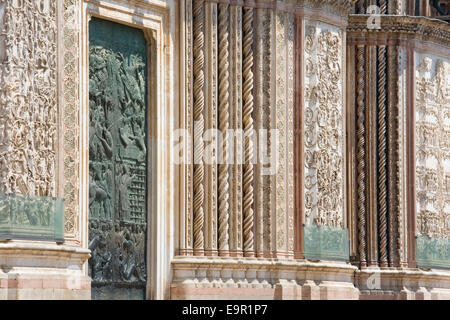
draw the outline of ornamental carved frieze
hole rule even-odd
[[[0,66],[1,70],[0,91],[0,193],[14,193],[41,196],[55,196],[55,179],[57,132],[57,36],[57,2],[49,0],[0,0],[0,35],[2,44],[0,46]]]
[[[417,218],[417,231],[419,235],[437,238],[450,238],[450,232],[450,60],[431,56],[419,55],[416,70],[416,184]]]
[[[319,24],[306,26],[305,39],[305,78],[304,131],[305,195],[305,219],[307,224],[312,224],[339,227],[343,227],[344,223],[343,214],[343,142],[344,123],[343,114],[342,78],[343,73],[342,66],[342,34],[339,30]]]
[[[448,45],[450,38],[450,24],[440,20],[421,17],[408,16],[404,15],[400,16],[392,15],[379,15],[380,28],[372,28],[368,20],[368,15],[349,15],[347,31],[347,41],[351,42],[357,39],[375,39],[382,36],[389,36],[389,40],[400,39],[407,39],[409,38],[421,40],[431,41],[438,44]]]

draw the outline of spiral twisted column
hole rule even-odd
[[[385,0],[379,0],[380,14],[387,14],[387,1]]]
[[[218,67],[219,71],[219,128],[222,134],[221,159],[219,166],[219,188],[218,192],[219,208],[218,214],[219,226],[219,255],[228,255],[229,247],[229,190],[228,141],[229,117],[230,119],[229,110],[229,33],[228,29],[229,23],[229,4],[219,4],[218,26],[219,48],[218,54],[219,63]]]
[[[204,72],[204,0],[194,0],[193,5],[194,26],[193,31],[194,36],[193,43],[193,50],[194,64],[193,68],[194,84],[193,82],[194,108],[193,114],[194,120],[194,149],[193,204],[194,224],[193,228],[194,234],[194,255],[202,255],[204,248],[204,237],[203,233],[204,217],[203,205],[204,199],[204,170],[203,159],[204,145],[203,141],[204,123],[204,118],[203,114],[205,102],[204,93],[204,82],[205,84]]]
[[[385,267],[387,266],[387,196],[387,123],[386,118],[387,112],[386,108],[387,104],[386,91],[386,46],[379,46],[378,51],[378,203],[379,207],[378,211],[379,215],[379,226],[380,246],[379,250],[380,254],[380,266]]]
[[[254,256],[254,237],[253,233],[254,217],[253,211],[254,193],[253,187],[254,171],[252,161],[254,152],[253,147],[253,120],[252,115],[254,106],[253,95],[253,74],[252,70],[253,64],[253,17],[254,13],[252,8],[244,8],[243,17],[243,105],[243,122],[245,142],[244,144],[245,150],[245,159],[243,183],[243,188],[244,194],[243,205],[244,221],[243,225],[244,253],[245,256]]]
[[[399,266],[399,253],[396,249],[396,243],[400,235],[394,224],[398,223],[398,218],[401,214],[399,208],[399,195],[401,194],[399,186],[400,176],[399,155],[398,157],[399,149],[398,133],[399,123],[397,108],[398,103],[397,96],[399,91],[397,82],[398,80],[398,70],[397,59],[398,51],[396,46],[388,46],[387,59],[388,63],[387,67],[388,73],[387,87],[391,89],[388,92],[388,110],[387,114],[388,132],[388,143],[387,147],[388,155],[388,194],[388,230],[389,266],[392,267],[395,265]]]
[[[367,266],[366,251],[366,196],[365,173],[366,169],[365,156],[365,87],[365,46],[357,46],[357,124],[356,132],[357,140],[357,153],[356,157],[357,163],[357,203],[358,225],[358,249],[361,267]]]
[[[388,264],[387,235],[387,213],[388,209],[387,196],[387,115],[387,95],[386,91],[387,77],[387,51],[386,46],[378,46],[378,68],[377,72],[378,76],[378,126],[378,198],[379,228],[380,246],[379,250],[380,254],[380,266],[385,268]],[[387,0],[379,0],[380,14],[387,14]]]

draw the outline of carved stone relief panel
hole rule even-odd
[[[0,193],[15,193],[42,196],[55,196],[55,177],[56,155],[57,125],[57,55],[57,1],[45,0],[0,0],[0,24],[2,37],[0,49],[2,76],[0,84],[0,103],[2,107],[0,113]]]
[[[417,212],[417,231],[419,235],[437,238],[450,238],[450,232],[450,60],[428,55],[416,54],[416,190]]]
[[[343,159],[344,141],[344,107],[342,90],[343,62],[342,54],[343,42],[342,30],[320,23],[307,22],[305,29],[305,59],[304,66],[305,82],[304,95],[305,99],[304,108],[304,127],[305,199],[305,224],[312,224],[339,227],[344,227],[343,179],[344,175]]]

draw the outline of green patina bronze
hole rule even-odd
[[[450,239],[440,239],[432,238],[424,236],[419,236],[416,241],[417,249],[417,267],[446,269],[450,269]]]
[[[345,261],[349,261],[349,238],[347,229],[327,226],[305,225],[304,228],[304,242],[305,258],[313,260],[326,260]]]
[[[147,275],[146,254],[147,210],[147,47],[144,35],[141,30],[111,22],[93,18],[90,23],[89,72],[89,114],[90,120],[89,141],[89,246],[93,254],[89,262],[89,272],[92,279],[92,299],[144,299]]]
[[[24,239],[48,241],[64,242],[64,200],[55,198],[15,194],[0,194],[0,239]]]

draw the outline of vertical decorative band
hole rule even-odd
[[[264,90],[263,86],[264,68],[264,39],[266,35],[264,33],[264,23],[265,9],[257,8],[259,9],[255,9],[255,22],[254,27],[255,31],[254,62],[254,75],[255,81],[254,88],[254,105],[256,110],[260,111],[255,113],[255,128],[259,133],[264,127],[263,94]],[[261,161],[255,167],[255,201],[254,205],[255,217],[255,249],[257,257],[263,257],[264,245],[264,223],[263,219],[264,213],[264,194],[262,168],[263,170]],[[256,148],[259,152],[258,156],[261,156],[260,148]],[[260,140],[258,146],[262,145]],[[259,141],[261,136],[259,134]]]
[[[272,138],[270,134],[272,128],[271,111],[272,111],[271,104],[273,98],[272,81],[272,75],[273,71],[272,64],[273,52],[272,54],[273,24],[273,19],[271,10],[267,10],[265,15],[264,32],[265,38],[263,46],[264,47],[263,72],[263,111],[264,127],[267,131],[267,147],[266,154],[271,155],[275,146],[272,146],[270,142]],[[273,200],[272,195],[274,178],[267,174],[263,179],[263,190],[265,191],[264,200],[264,215],[263,219],[265,236],[264,240],[266,251],[271,252],[273,248],[272,235],[273,235],[272,226],[272,206]]]
[[[243,208],[244,220],[243,225],[244,247],[244,256],[254,256],[253,248],[253,234],[254,216],[253,212],[254,192],[253,188],[254,170],[252,163],[254,151],[253,148],[253,120],[252,116],[253,110],[253,74],[252,70],[253,64],[253,8],[244,8],[243,11],[243,105],[243,122],[245,142],[245,163],[243,173],[243,189],[244,193]]]
[[[194,94],[194,110],[193,114],[194,120],[194,166],[193,189],[194,197],[193,202],[194,224],[194,255],[201,255],[204,248],[204,238],[203,234],[204,214],[203,208],[204,196],[204,171],[203,158],[204,146],[203,142],[204,120],[203,114],[205,101],[204,98],[204,11],[204,0],[195,0],[193,4],[194,27],[193,35],[194,33],[193,47],[194,65],[193,70],[194,82],[193,86]]]
[[[380,260],[380,267],[387,267],[387,239],[388,235],[387,230],[387,149],[387,125],[386,121],[387,111],[387,97],[386,90],[387,78],[386,46],[378,46],[378,65],[377,70],[378,80],[377,90],[378,118],[378,192],[379,234],[380,242],[379,246]],[[387,14],[387,4],[386,0],[379,0],[380,14]]]
[[[394,266],[394,259],[399,257],[399,255],[396,251],[396,240],[398,243],[399,235],[394,224],[398,223],[398,218],[401,214],[399,207],[398,195],[400,194],[399,190],[400,172],[398,162],[399,157],[398,150],[399,152],[398,136],[397,132],[399,124],[398,125],[397,96],[398,89],[397,82],[398,77],[397,66],[398,47],[394,46],[388,46],[388,82],[387,84],[389,89],[388,104],[388,113],[387,117],[388,129],[388,187],[389,192],[388,195],[388,228],[389,264],[390,268]]]
[[[386,114],[386,104],[387,100],[386,95],[386,74],[387,70],[386,57],[386,46],[379,46],[378,49],[378,180],[379,230],[380,246],[379,250],[380,254],[380,267],[387,267],[387,186],[387,139],[386,135],[387,131]]]
[[[219,228],[219,255],[228,255],[229,245],[229,182],[228,149],[229,109],[229,34],[228,30],[229,22],[229,4],[219,4],[218,32],[219,42],[219,62],[218,66],[219,80],[219,128],[222,135],[221,158],[219,166],[219,185],[218,194],[219,208],[218,212]]]
[[[366,169],[365,158],[365,83],[365,46],[361,45],[357,47],[357,125],[357,175],[357,202],[358,224],[358,248],[360,259],[361,267],[367,266],[366,253],[366,196],[365,173]]]
[[[406,205],[404,196],[407,191],[404,175],[401,174],[405,167],[405,153],[406,149],[404,141],[406,141],[404,131],[405,133],[405,121],[404,123],[406,108],[403,107],[406,102],[404,97],[405,85],[405,77],[401,71],[406,61],[406,53],[405,49],[400,49],[399,47],[395,47],[396,53],[396,77],[395,81],[397,87],[396,96],[398,120],[397,135],[397,142],[399,146],[398,159],[398,170],[399,182],[398,186],[399,188],[397,197],[399,206],[399,211],[397,215],[397,239],[396,243],[398,247],[399,264],[401,267],[406,266],[404,246],[404,227],[405,223],[403,214],[406,210]]]
[[[63,15],[64,19],[63,36],[63,62],[64,66],[63,73],[63,86],[62,93],[64,125],[63,143],[64,167],[64,196],[65,224],[66,240],[72,239],[76,241],[80,241],[80,230],[78,221],[79,203],[79,146],[76,142],[80,137],[79,119],[80,85],[78,80],[80,69],[79,63],[80,55],[79,39],[80,33],[79,12],[81,7],[79,0],[65,0],[63,3]]]

